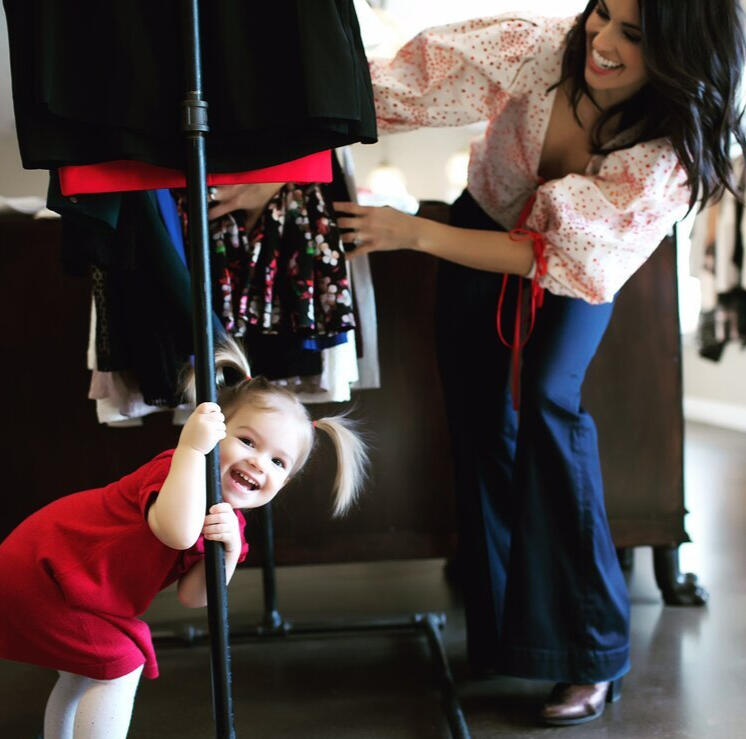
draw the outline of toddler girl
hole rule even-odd
[[[364,445],[345,416],[312,421],[303,405],[290,393],[259,378],[249,379],[247,362],[234,343],[227,343],[215,356],[219,379],[231,367],[242,380],[219,386],[218,403],[202,403],[193,411],[182,431],[176,449],[165,451],[132,473],[104,487],[72,494],[52,502],[23,521],[0,546],[0,591],[4,594],[0,615],[0,657],[56,669],[60,674],[47,702],[44,723],[44,739],[118,739],[126,737],[140,674],[152,679],[159,675],[149,628],[140,618],[159,591],[178,580],[178,600],[186,607],[205,606],[204,539],[223,542],[227,582],[248,551],[243,532],[245,521],[239,510],[265,505],[304,466],[314,444],[314,428],[328,432],[337,451],[338,469],[334,485],[334,514],[341,514],[351,505],[361,485],[367,456]],[[219,441],[222,502],[206,510],[205,456]]]

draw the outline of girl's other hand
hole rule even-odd
[[[226,502],[221,502],[210,507],[209,511],[205,518],[202,533],[207,540],[223,542],[226,553],[234,552],[240,552],[242,544],[240,536],[238,519],[230,505]]]
[[[226,437],[226,428],[223,414],[218,404],[206,402],[199,404],[189,417],[180,435],[179,446],[192,449],[203,454],[209,453],[221,439]]]

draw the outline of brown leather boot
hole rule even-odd
[[[617,701],[621,695],[621,679],[615,681],[590,684],[579,684],[557,683],[543,707],[540,715],[543,723],[555,726],[564,726],[575,725],[591,721],[601,716],[606,703]]]

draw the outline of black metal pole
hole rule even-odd
[[[202,98],[202,85],[199,19],[199,0],[183,0],[183,42],[186,95],[183,104],[182,126],[186,140],[186,170],[193,307],[193,329],[197,402],[215,402],[216,398],[210,276],[205,147],[205,136],[207,132],[207,104]],[[207,541],[205,562],[208,602],[208,620],[210,633],[213,710],[217,739],[235,739],[233,716],[227,601],[223,547],[219,543]],[[218,450],[214,449],[206,458],[207,508],[221,500]]]
[[[453,739],[470,739],[470,732],[463,712],[460,705],[440,633],[445,623],[445,616],[441,614],[428,613],[422,616],[422,624],[428,639],[440,678],[440,685],[444,708],[449,724]]]
[[[271,502],[262,507],[263,525],[263,563],[262,567],[264,600],[264,613],[263,626],[271,633],[280,633],[288,630],[277,608],[274,550],[274,532]]]

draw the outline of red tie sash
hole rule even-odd
[[[520,387],[521,353],[532,333],[538,308],[543,306],[544,288],[540,286],[539,279],[546,274],[547,266],[545,254],[546,244],[543,234],[525,228],[525,224],[530,214],[536,199],[535,192],[525,205],[519,217],[517,225],[508,233],[512,241],[531,240],[535,262],[535,272],[531,283],[530,304],[530,321],[525,337],[521,337],[523,318],[523,297],[524,279],[519,276],[517,300],[512,340],[508,341],[503,334],[502,325],[502,312],[509,275],[504,273],[498,304],[496,318],[497,332],[501,342],[511,350],[512,379],[511,384],[513,407],[517,412],[520,404]]]

